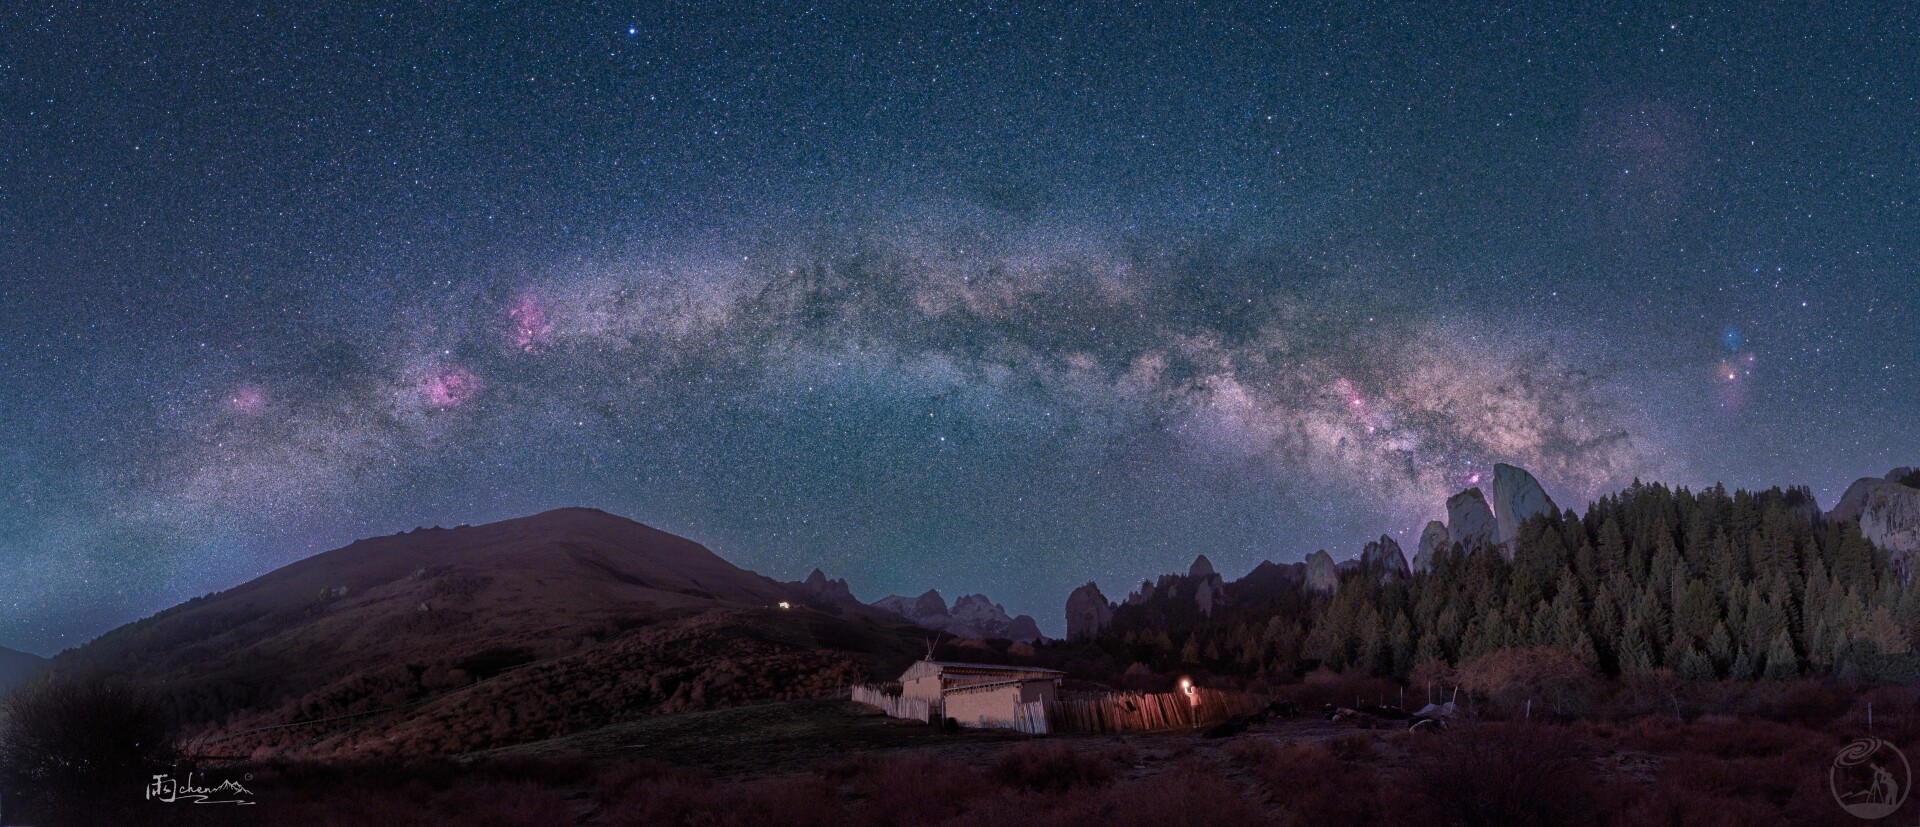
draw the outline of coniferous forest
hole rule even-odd
[[[1862,537],[1857,520],[1826,521],[1806,489],[1729,492],[1720,486],[1700,491],[1638,483],[1590,505],[1584,516],[1537,517],[1524,525],[1507,553],[1492,548],[1439,550],[1429,569],[1402,576],[1376,561],[1346,566],[1333,593],[1317,593],[1268,565],[1228,587],[1228,601],[1207,617],[1191,601],[1161,593],[1120,606],[1095,644],[1120,661],[1142,663],[1155,670],[1204,669],[1220,675],[1279,678],[1321,667],[1343,672],[1357,670],[1407,683],[1460,676],[1458,670],[1586,673],[1595,677],[1659,677],[1691,682],[1831,676],[1849,681],[1920,679],[1920,659],[1912,652],[1920,601],[1882,554]]]

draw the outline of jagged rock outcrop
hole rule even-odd
[[[1508,464],[1496,464],[1494,472],[1492,509],[1496,520],[1496,542],[1507,548],[1506,553],[1511,556],[1510,545],[1517,536],[1519,526],[1535,516],[1557,514],[1559,510],[1535,477],[1525,470]]]
[[[1029,616],[1010,617],[1003,607],[981,594],[966,595],[957,599],[950,609],[936,589],[911,600],[893,594],[873,603],[871,607],[895,614],[922,627],[945,632],[963,638],[999,638],[1031,643],[1040,638],[1036,622]]]
[[[1297,562],[1285,564],[1263,561],[1245,576],[1232,583],[1235,593],[1240,599],[1265,600],[1298,590],[1305,581],[1305,564]]]
[[[1885,552],[1893,568],[1904,579],[1911,576],[1913,560],[1920,555],[1920,488],[1889,480],[1871,488],[1867,493],[1859,518],[1862,535],[1875,546]]]
[[[1891,483],[1898,484],[1903,482],[1910,487],[1920,487],[1920,479],[1912,479],[1917,472],[1909,466],[1891,470],[1886,476],[1878,478],[1866,477],[1858,479],[1847,488],[1831,512],[1827,512],[1827,519],[1835,521],[1842,521],[1860,518],[1870,491],[1877,487]]]
[[[1012,618],[1005,631],[1004,638],[1013,641],[1025,643],[1032,643],[1042,640],[1043,636],[1034,618],[1028,615],[1022,614]]]
[[[1215,575],[1215,571],[1209,559],[1203,554],[1196,557],[1189,570],[1188,577],[1197,580],[1201,580],[1207,577]]]
[[[1864,477],[1855,481],[1846,489],[1832,511],[1827,514],[1828,520],[1841,521],[1858,519],[1863,511],[1868,493],[1875,487],[1888,481],[1882,478]]]
[[[1330,554],[1323,550],[1319,550],[1306,557],[1306,587],[1313,591],[1325,593],[1333,592],[1338,586],[1338,570]]]
[[[1210,617],[1216,607],[1224,601],[1225,589],[1223,578],[1209,569],[1204,577],[1200,578],[1195,588],[1195,599],[1197,607],[1202,614]]]
[[[821,569],[815,568],[807,578],[793,585],[796,594],[804,601],[818,605],[847,606],[859,604],[851,592],[846,580],[828,578]]]
[[[1003,638],[1012,620],[1002,606],[994,603],[984,595],[975,594],[962,596],[956,600],[950,611],[947,630],[956,636],[970,638]]]
[[[1449,498],[1446,504],[1449,519],[1448,528],[1450,540],[1459,544],[1469,553],[1483,547],[1490,546],[1496,541],[1498,528],[1493,514],[1479,487],[1471,487]]]
[[[1070,640],[1091,638],[1111,623],[1113,616],[1112,607],[1093,581],[1072,591],[1067,600],[1065,609],[1067,633]]]
[[[1367,544],[1361,557],[1362,565],[1380,571],[1383,579],[1394,577],[1409,577],[1409,567],[1403,551],[1396,541],[1384,533],[1378,540]]]
[[[930,590],[917,598],[911,599],[896,595],[890,595],[870,604],[874,608],[897,614],[918,625],[937,630],[946,630],[951,616],[944,598],[935,590]]]
[[[1416,572],[1425,572],[1431,569],[1435,555],[1451,542],[1449,532],[1445,523],[1435,520],[1427,524],[1421,535],[1418,550],[1412,562],[1412,570]]]
[[[1153,593],[1158,596],[1162,596],[1172,599],[1178,599],[1180,592],[1179,588],[1184,579],[1178,574],[1163,574],[1158,579],[1155,584]]]
[[[1154,586],[1151,581],[1143,580],[1138,590],[1131,593],[1126,600],[1126,605],[1143,605],[1154,596]]]

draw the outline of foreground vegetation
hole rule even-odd
[[[618,753],[373,761],[356,763],[244,762],[198,768],[209,781],[244,777],[256,805],[165,805],[140,799],[141,773],[177,769],[164,750],[70,777],[48,795],[8,798],[13,820],[39,824],[520,825],[1060,825],[1587,824],[1757,825],[1856,824],[1832,801],[1826,770],[1843,744],[1870,731],[1916,756],[1920,747],[1920,688],[1885,686],[1858,691],[1832,680],[1671,686],[1664,712],[1632,712],[1636,687],[1609,683],[1588,716],[1505,716],[1484,705],[1448,732],[1411,734],[1399,728],[1361,729],[1308,714],[1219,740],[1184,731],[1142,736],[1076,736],[1026,740],[974,734],[924,735],[922,725],[872,720],[862,723],[913,730],[912,747],[847,751],[792,766],[740,774],[739,764],[622,759]],[[1398,690],[1380,678],[1321,672],[1278,691],[1302,707]],[[783,723],[769,720],[764,742],[738,736],[732,750],[780,749]],[[90,694],[87,703],[121,704],[126,695]],[[4,768],[17,783],[19,770],[47,765],[16,761]]]

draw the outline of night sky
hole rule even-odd
[[[1347,7],[972,3],[396,4],[327,11],[231,4],[12,2],[0,17],[0,644],[48,655],[125,622],[362,536],[501,519],[565,505],[597,506],[702,541],[737,564],[786,580],[822,566],[860,595],[983,592],[1059,635],[1066,592],[1093,578],[1112,596],[1205,552],[1228,578],[1325,547],[1341,560],[1384,531],[1411,545],[1447,496],[1509,461],[1531,469],[1564,507],[1643,478],[1688,486],[1806,484],[1829,506],[1849,481],[1920,459],[1920,19],[1909,4],[1735,4],[1742,8]]]

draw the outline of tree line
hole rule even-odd
[[[1891,681],[1920,680],[1920,660],[1912,650],[1920,606],[1899,572],[1861,534],[1857,520],[1826,521],[1805,488],[1729,492],[1719,486],[1697,492],[1638,482],[1591,505],[1583,517],[1570,511],[1527,521],[1507,548],[1440,548],[1429,570],[1402,577],[1378,563],[1345,570],[1332,594],[1316,594],[1268,568],[1229,586],[1227,603],[1208,617],[1199,612],[1188,589],[1122,605],[1095,643],[1114,657],[1163,669],[1195,669],[1249,676],[1301,673],[1316,667],[1367,672],[1404,681],[1423,668],[1459,666],[1500,650],[1545,647],[1571,654],[1599,674],[1618,677],[1668,670],[1685,681],[1787,679],[1810,675]]]

